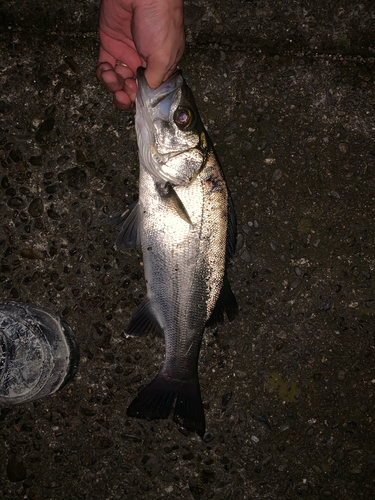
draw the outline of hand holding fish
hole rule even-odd
[[[172,74],[182,56],[185,46],[185,39],[183,21],[183,0],[102,0],[101,4],[99,24],[100,46],[96,75],[109,91],[114,93],[114,105],[121,110],[129,109],[134,106],[137,85],[135,77],[138,66],[146,67],[145,76],[151,88],[156,88]]]

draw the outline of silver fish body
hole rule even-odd
[[[222,320],[224,310],[231,320],[237,312],[237,305],[226,276],[226,262],[233,252],[236,232],[235,215],[224,177],[211,142],[202,124],[191,93],[178,71],[156,91],[149,88],[141,70],[138,71],[138,84],[136,126],[140,157],[139,202],[135,205],[111,217],[108,222],[121,230],[116,242],[116,247],[141,244],[147,290],[147,296],[133,314],[126,333],[129,337],[153,331],[164,334],[166,351],[164,364],[158,375],[135,399],[128,408],[128,415],[145,419],[167,418],[176,400],[174,420],[203,436],[205,428],[205,418],[200,393],[197,368],[200,346],[205,326]]]

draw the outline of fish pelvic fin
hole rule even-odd
[[[126,248],[134,248],[141,245],[140,231],[141,223],[140,219],[141,217],[139,206],[137,200],[123,210],[111,215],[103,220],[104,223],[120,231],[115,242],[115,249],[117,250],[123,246]]]
[[[169,375],[167,375],[163,369],[159,373],[138,395],[131,403],[127,410],[127,416],[148,420],[161,419],[166,419],[171,412],[176,401],[173,420],[189,431],[195,432],[202,437],[205,431],[205,416],[200,391],[198,377],[185,381],[175,379]]]
[[[163,334],[163,330],[158,321],[152,309],[150,297],[146,296],[141,303],[135,310],[132,315],[128,326],[125,332],[125,337],[135,337],[143,335],[150,333],[154,333],[162,338]]]
[[[238,312],[238,306],[237,301],[233,293],[228,279],[227,274],[224,274],[223,285],[219,296],[215,306],[212,312],[210,317],[206,323],[206,327],[211,327],[224,322],[224,312],[225,312],[230,322],[237,316]]]

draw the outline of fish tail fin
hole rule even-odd
[[[205,430],[205,417],[198,379],[196,382],[184,382],[179,391],[177,396],[173,419],[177,423],[181,425],[185,428],[190,431],[196,432],[199,436],[203,437]]]
[[[127,410],[127,416],[149,420],[160,419],[167,419],[172,410],[176,399],[176,403],[173,420],[181,425],[188,430],[203,436],[205,429],[205,419],[198,378],[185,381],[177,380],[165,375],[162,370],[138,395],[131,403]]]

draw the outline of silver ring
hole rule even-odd
[[[127,64],[122,62],[118,60],[116,60],[116,65],[119,65],[125,67],[129,67]]]

